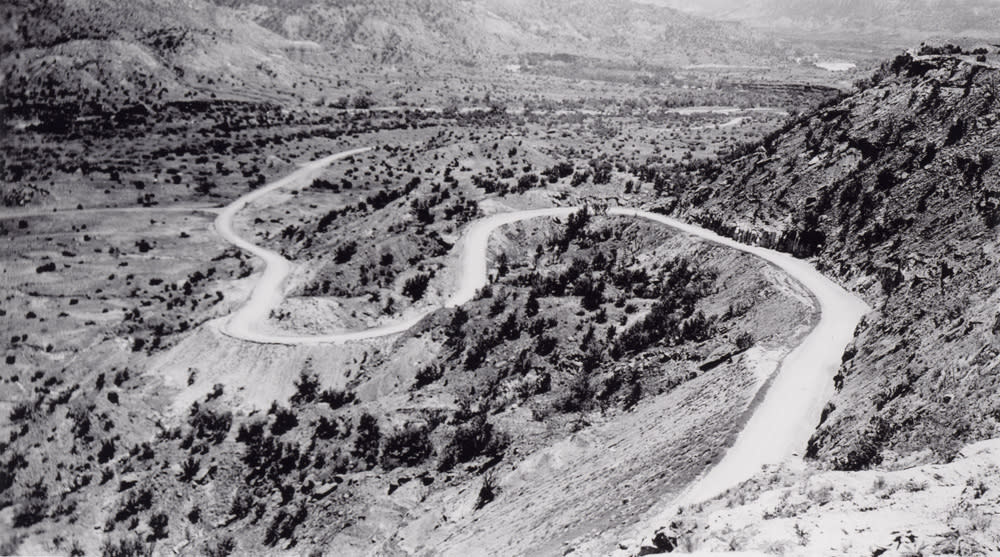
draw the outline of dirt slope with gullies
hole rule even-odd
[[[1000,374],[1000,313],[998,224],[1000,220],[1000,167],[996,163],[1000,141],[1000,77],[995,50],[984,56],[903,54],[882,67],[860,90],[795,120],[757,146],[749,147],[702,171],[707,185],[664,200],[667,208],[726,234],[806,256],[816,256],[822,270],[865,297],[875,309],[858,328],[835,383],[837,391],[807,451],[843,470],[949,460],[964,443],[1000,436]]]

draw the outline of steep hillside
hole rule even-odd
[[[945,461],[963,444],[1000,435],[1000,399],[997,370],[1000,365],[1000,293],[996,285],[1000,264],[997,226],[1000,222],[1000,167],[995,164],[1000,137],[1000,74],[995,53],[976,59],[968,56],[902,56],[886,65],[856,94],[837,100],[768,137],[755,151],[750,147],[703,171],[706,185],[667,200],[668,208],[682,207],[688,217],[729,233],[806,256],[815,255],[828,272],[867,297],[876,310],[862,323],[835,382],[838,391],[808,449],[809,455],[824,459],[840,469],[858,469],[901,461]]]

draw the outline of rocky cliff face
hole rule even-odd
[[[947,460],[965,443],[1000,435],[1000,290],[1000,246],[997,226],[1000,220],[1000,81],[996,55],[902,56],[887,64],[856,92],[795,121],[757,146],[749,147],[702,171],[707,185],[669,200],[671,208],[682,207],[689,217],[730,234],[811,257],[830,274],[864,295],[876,309],[859,327],[836,381],[838,392],[809,446],[808,455],[824,459],[841,469],[859,469],[900,460]]]

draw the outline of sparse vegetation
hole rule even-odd
[[[899,347],[871,352],[873,331],[841,370],[841,387],[887,359],[894,380],[879,386],[867,403],[888,418],[864,419],[840,452],[843,468],[877,466],[882,451],[914,424],[895,423],[907,400],[927,391],[913,334],[885,330],[893,322],[918,330],[893,304],[918,295],[940,334],[979,341],[996,315],[981,316],[976,307],[993,307],[969,291],[984,265],[979,256],[946,256],[905,239],[931,234],[920,226],[954,202],[969,214],[935,224],[943,236],[971,221],[992,228],[1000,220],[981,83],[990,71],[913,95],[912,111],[939,110],[941,126],[929,131],[920,120],[848,118],[834,99],[817,118],[798,117],[799,111],[836,94],[792,68],[789,82],[760,82],[754,69],[702,68],[682,71],[703,48],[680,48],[693,27],[712,37],[712,58],[736,51],[695,21],[657,35],[669,45],[634,63],[639,36],[609,43],[606,29],[594,31],[594,45],[572,40],[572,55],[560,48],[504,55],[514,69],[486,74],[476,69],[476,55],[492,56],[489,36],[438,45],[400,33],[381,43],[393,19],[412,17],[408,24],[434,18],[428,33],[454,29],[456,14],[394,5],[387,23],[324,26],[329,14],[309,11],[301,39],[284,43],[289,26],[305,9],[296,2],[272,3],[248,11],[228,1],[211,8],[216,18],[170,1],[127,9],[103,4],[96,20],[88,3],[51,17],[12,7],[12,22],[25,32],[11,40],[6,92],[2,202],[13,216],[0,221],[11,261],[1,315],[9,322],[3,384],[13,394],[0,444],[0,507],[9,506],[16,532],[58,552],[85,552],[51,533],[98,527],[103,555],[143,555],[176,547],[179,552],[232,555],[260,546],[274,551],[313,552],[334,541],[348,548],[388,504],[406,514],[417,500],[457,487],[481,515],[505,514],[517,490],[500,495],[498,479],[530,455],[591,427],[642,419],[662,397],[674,403],[717,375],[733,377],[727,388],[745,389],[739,353],[776,348],[808,313],[785,300],[759,267],[651,227],[603,215],[602,206],[652,206],[684,213],[724,232],[808,256],[851,284],[877,284],[890,298],[879,335],[901,335]],[[216,207],[285,174],[296,164],[354,146],[375,145],[376,150],[331,165],[238,216],[237,227],[249,240],[283,255],[297,267],[291,293],[266,326],[305,334],[393,322],[447,299],[452,259],[467,223],[499,209],[545,204],[590,206],[556,223],[547,220],[508,226],[490,243],[492,283],[467,305],[431,313],[414,328],[384,344],[310,348],[252,347],[219,337],[210,328],[241,303],[232,286],[260,269],[249,254],[222,246],[210,230]],[[670,490],[705,461],[685,460],[688,440],[658,439],[648,450],[674,474],[648,479],[649,489]],[[920,71],[928,80],[941,80],[922,68],[930,62],[904,57],[881,72],[883,85]],[[457,74],[417,65],[421,47],[452,51]],[[329,49],[333,38],[315,34],[350,29],[351,39],[377,41],[377,48]],[[762,108],[732,115],[678,111],[699,104]],[[594,501],[616,513],[642,502],[640,496]],[[789,227],[776,233],[728,229],[733,221]],[[242,17],[269,28],[267,45],[243,31]],[[825,414],[824,428],[843,421],[853,404],[838,404]],[[971,416],[952,437],[970,440],[984,430]],[[89,525],[88,501],[108,501],[107,517]],[[800,194],[800,183],[822,184],[819,168],[841,181]],[[967,365],[981,371],[996,355],[986,347]],[[966,393],[969,383],[941,376],[948,393]],[[740,216],[718,205],[733,191],[744,196],[728,207],[747,208]],[[833,435],[818,435],[811,454],[827,451]],[[773,48],[741,36],[738,51]],[[906,209],[880,211],[895,198],[914,200]],[[965,95],[961,109],[949,109],[949,90]],[[781,184],[788,198],[774,199],[766,185]],[[726,430],[704,429],[703,440],[726,437]],[[804,141],[790,149],[786,134],[802,134]],[[914,179],[935,178],[933,187],[913,187]],[[510,551],[535,542],[527,532]],[[783,111],[796,113],[782,132]],[[707,424],[727,421],[692,413]],[[220,52],[227,64],[208,69]],[[742,165],[768,168],[741,175]]]

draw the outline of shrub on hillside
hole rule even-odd
[[[316,374],[310,373],[308,369],[303,369],[300,373],[299,377],[294,383],[296,390],[290,399],[291,405],[296,405],[313,402],[317,397],[320,387],[320,383]]]
[[[101,548],[101,553],[102,557],[152,557],[154,545],[145,543],[139,537],[132,537],[119,540],[116,543],[109,540],[104,541]]]
[[[233,415],[231,411],[217,411],[195,402],[190,409],[188,423],[193,429],[194,435],[200,439],[206,439],[216,444],[221,443],[227,435],[233,422]]]
[[[413,385],[411,390],[418,390],[436,381],[442,377],[444,373],[444,368],[439,365],[429,365],[422,368],[416,372]]]
[[[357,435],[354,445],[354,455],[364,461],[369,469],[375,466],[378,461],[379,452],[381,437],[380,429],[376,418],[369,413],[365,412],[360,416],[357,428]]]
[[[498,483],[494,473],[490,472],[484,476],[477,496],[477,500],[475,506],[475,510],[478,510],[494,500],[498,491]]]
[[[121,522],[141,512],[151,508],[153,501],[153,495],[151,489],[147,488],[143,488],[132,492],[120,503],[114,517],[115,522]]]
[[[274,421],[271,425],[270,432],[276,436],[280,436],[289,431],[298,425],[298,420],[294,412],[290,409],[279,406],[276,403],[271,406],[271,412],[274,416]]]
[[[154,541],[168,537],[168,529],[169,519],[166,513],[160,512],[152,515],[148,522],[150,533],[148,537],[149,541]]]
[[[587,407],[594,393],[591,387],[589,374],[581,370],[573,379],[569,385],[568,391],[564,397],[559,403],[559,409],[565,412],[573,412],[581,410]]]
[[[233,553],[237,547],[233,537],[227,536],[215,541],[206,543],[204,550],[206,557],[227,557]]]
[[[752,334],[748,331],[744,331],[738,335],[735,339],[735,343],[737,350],[742,351],[748,350],[755,342]]]
[[[357,251],[357,243],[352,241],[339,246],[336,250],[334,260],[338,264],[343,264],[349,262]]]
[[[410,298],[414,303],[423,297],[429,284],[430,276],[426,274],[418,274],[406,280],[403,287],[402,294]]]
[[[116,444],[114,438],[102,440],[101,447],[97,455],[99,464],[103,464],[106,463],[114,457],[116,450]]]
[[[318,402],[326,403],[331,409],[335,410],[356,400],[355,394],[353,392],[332,388],[328,388],[320,392],[317,398]]]
[[[13,510],[12,521],[12,525],[16,528],[27,528],[41,521],[46,516],[47,510],[47,506],[44,499],[34,497],[30,497],[15,506]]]
[[[342,439],[347,438],[351,432],[351,424],[342,418],[330,419],[322,415],[316,423],[315,432],[316,437],[326,440],[335,438]]]
[[[183,482],[189,482],[196,476],[200,468],[200,460],[192,456],[184,460],[181,464],[181,471],[178,477]]]
[[[425,461],[432,452],[432,446],[430,441],[428,428],[423,425],[409,425],[386,436],[382,447],[381,462],[383,469],[390,470],[399,466],[415,466]]]
[[[501,432],[496,432],[493,425],[487,421],[485,414],[480,413],[475,415],[467,422],[458,426],[449,442],[441,452],[438,466],[439,470],[444,471],[450,470],[457,464],[468,461],[479,456],[500,457],[509,443],[507,435]]]
[[[264,541],[265,545],[272,546],[276,544],[278,540],[285,539],[291,539],[297,526],[303,522],[308,514],[305,505],[300,505],[293,514],[280,509],[266,529]]]

